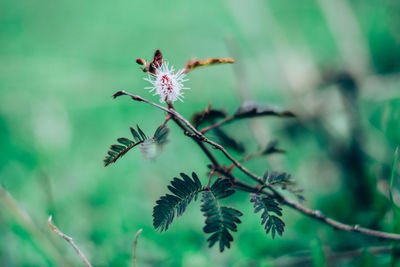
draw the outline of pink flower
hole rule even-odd
[[[183,86],[183,82],[188,80],[183,78],[187,75],[183,73],[185,69],[182,69],[175,73],[173,67],[169,67],[167,62],[164,62],[160,67],[155,69],[155,74],[149,72],[149,77],[143,79],[152,83],[153,87],[145,87],[145,89],[149,89],[149,93],[154,91],[154,95],[160,95],[160,102],[163,103],[166,101],[175,102],[173,101],[179,100],[183,102],[183,94],[182,90],[186,90],[190,89]]]

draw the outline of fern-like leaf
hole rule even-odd
[[[133,137],[133,140],[123,137],[116,139],[120,144],[115,144],[110,146],[110,150],[108,151],[106,156],[104,160],[104,165],[107,166],[112,163],[113,163],[128,152],[129,150],[138,145],[140,145],[140,149],[145,159],[153,158],[157,155],[158,149],[163,147],[168,141],[167,138],[169,133],[169,129],[165,125],[159,126],[155,132],[154,136],[151,138],[147,137],[145,133],[141,129],[137,124],[137,130],[131,127],[130,128],[131,133]]]
[[[262,210],[263,210],[261,217],[262,219],[261,223],[265,229],[267,234],[271,231],[271,237],[274,239],[276,232],[280,237],[284,231],[285,224],[282,219],[277,216],[282,216],[282,209],[279,205],[273,198],[266,196],[260,196],[259,194],[251,193],[251,198],[250,202],[254,202],[254,208],[255,208],[254,212],[257,213]]]
[[[156,143],[161,146],[167,143],[168,142],[167,138],[170,130],[165,125],[163,126],[159,126],[156,130],[154,134],[153,138]]]
[[[166,231],[173,220],[175,216],[181,216],[184,212],[189,204],[194,199],[196,200],[199,192],[202,191],[202,186],[200,181],[195,173],[193,171],[192,175],[192,179],[187,175],[183,173],[179,175],[183,178],[181,179],[175,177],[171,182],[171,185],[167,187],[172,194],[167,194],[156,201],[156,205],[153,210],[153,225],[156,230],[160,229],[161,232],[165,230]]]
[[[137,131],[133,128],[131,127],[130,129],[134,140],[129,139],[124,137],[119,138],[116,140],[120,143],[119,144],[115,144],[110,146],[110,150],[108,151],[106,156],[103,162],[104,162],[104,166],[108,166],[109,164],[113,163],[128,152],[129,150],[138,145],[144,142],[147,138],[139,126],[137,126]],[[137,133],[138,130],[140,134],[139,136],[138,131]]]
[[[231,195],[235,192],[233,188],[232,184],[228,179],[218,178],[211,187],[211,190],[216,197],[217,199],[221,199],[227,197]]]
[[[230,180],[219,178],[210,189],[203,192],[201,210],[206,218],[205,224],[203,231],[211,235],[207,240],[209,243],[209,247],[211,247],[217,242],[219,242],[219,249],[222,253],[226,247],[230,249],[230,243],[234,240],[230,232],[230,231],[237,232],[237,224],[241,223],[239,217],[243,215],[241,212],[233,208],[220,205],[218,199],[224,198],[233,194],[234,192],[229,181]]]
[[[140,145],[140,149],[145,159],[152,159],[156,157],[159,153],[159,152],[168,141],[169,128],[168,128],[164,125],[157,127],[153,137],[147,139]]]

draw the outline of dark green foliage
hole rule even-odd
[[[235,118],[250,118],[262,116],[268,116],[289,117],[295,117],[295,115],[292,111],[286,110],[277,110],[276,108],[272,107],[263,107],[258,104],[259,103],[251,102],[247,102],[237,109],[234,115]]]
[[[131,127],[130,126],[130,130],[135,140],[137,141],[141,140],[140,136],[139,135],[135,129]]]
[[[167,143],[168,142],[167,138],[170,130],[164,125],[160,126],[159,126],[156,130],[153,137],[156,143],[161,146]]]
[[[262,210],[263,210],[261,217],[262,219],[261,224],[266,225],[264,227],[267,235],[271,231],[271,237],[274,239],[276,233],[281,236],[284,230],[285,223],[277,216],[282,216],[282,210],[280,207],[278,202],[272,198],[267,196],[260,196],[259,194],[251,193],[251,198],[250,202],[254,202],[254,208],[255,208],[254,212],[257,213]],[[275,213],[276,215],[271,214]]]
[[[130,128],[134,141],[124,137],[116,139],[121,144],[115,144],[110,146],[110,150],[108,151],[106,156],[103,162],[104,162],[104,166],[108,166],[109,164],[113,163],[118,159],[127,153],[129,150],[145,141],[147,137],[146,136],[143,132],[137,124],[137,132],[134,128]]]
[[[169,226],[172,222],[175,216],[181,216],[194,197],[195,201],[199,192],[202,191],[202,186],[200,181],[195,173],[193,171],[192,175],[192,179],[184,173],[180,173],[181,179],[175,177],[168,188],[172,194],[167,194],[156,201],[156,205],[153,210],[153,225],[156,230],[160,229],[160,231],[167,230]]]
[[[110,150],[104,160],[104,165],[107,166],[112,163],[113,163],[128,152],[132,148],[140,144],[141,151],[145,158],[151,158],[155,157],[156,153],[156,145],[159,145],[161,147],[168,142],[167,138],[169,133],[169,129],[165,125],[159,126],[155,132],[154,136],[151,138],[147,137],[138,125],[136,130],[130,126],[130,130],[134,140],[123,137],[116,139],[121,144],[115,144],[110,146]]]
[[[209,247],[211,247],[217,242],[219,242],[219,251],[224,251],[225,247],[230,248],[230,243],[234,240],[229,230],[236,232],[237,230],[237,224],[241,223],[239,218],[243,214],[239,211],[232,208],[220,205],[218,199],[224,198],[233,194],[234,191],[230,182],[226,179],[219,178],[211,187],[210,189],[203,192],[201,210],[206,218],[205,225],[203,231],[211,235],[207,240],[209,243]]]
[[[227,179],[222,178],[218,178],[211,187],[211,190],[217,199],[221,199],[229,196],[233,194],[235,191],[233,188],[232,183]]]
[[[143,140],[147,139],[147,137],[144,133],[139,127],[137,124],[137,128],[140,135],[140,138]],[[132,131],[132,128],[131,129]]]

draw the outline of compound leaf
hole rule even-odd
[[[153,137],[155,141],[158,145],[163,145],[167,143],[168,142],[167,138],[170,130],[164,125],[160,126],[159,126],[156,130]]]
[[[131,127],[130,129],[132,134],[135,140],[131,140],[127,138],[123,137],[117,139],[117,141],[121,144],[115,144],[110,146],[110,150],[108,151],[106,156],[103,162],[104,162],[104,166],[108,166],[109,164],[113,163],[128,152],[129,150],[138,145],[143,143],[146,139],[147,138],[143,138],[143,136],[145,137],[144,133],[140,137],[139,135],[136,131],[136,130]],[[141,133],[142,132],[139,127],[140,126],[136,126]]]
[[[209,243],[209,247],[211,247],[219,241],[219,249],[222,253],[226,247],[230,249],[230,243],[234,240],[230,232],[230,231],[237,232],[237,224],[241,223],[239,217],[243,215],[241,212],[231,207],[221,206],[218,200],[233,194],[234,191],[229,181],[230,180],[219,178],[210,189],[203,192],[201,210],[206,218],[205,225],[203,229],[204,232],[211,235],[207,240]]]
[[[254,212],[257,213],[260,211],[263,211],[261,215],[261,223],[265,229],[267,234],[271,231],[271,237],[274,239],[276,232],[280,237],[284,231],[285,224],[281,218],[279,218],[282,214],[282,209],[279,204],[276,200],[268,196],[261,196],[255,193],[250,194],[251,197],[250,202],[254,202]]]
[[[157,156],[158,149],[163,147],[168,141],[167,138],[169,133],[169,129],[165,125],[159,126],[155,132],[154,136],[151,138],[147,137],[137,124],[137,130],[131,127],[130,128],[131,133],[133,137],[133,140],[123,137],[117,139],[119,144],[115,144],[110,146],[110,151],[108,151],[106,156],[104,160],[104,165],[107,166],[112,163],[116,162],[119,158],[126,154],[129,150],[138,145],[140,145],[140,149],[145,159],[153,158]]]
[[[218,178],[211,187],[211,190],[217,199],[221,199],[229,196],[233,194],[235,191],[233,188],[232,183],[227,179],[222,178]]]
[[[161,232],[165,230],[166,231],[173,220],[175,216],[181,216],[184,212],[189,204],[194,199],[196,200],[199,192],[202,191],[202,186],[200,181],[195,173],[193,171],[191,179],[187,174],[181,173],[180,175],[182,179],[176,177],[171,181],[171,185],[168,186],[169,191],[173,194],[167,194],[156,201],[156,205],[153,210],[153,225],[156,230],[160,229]]]

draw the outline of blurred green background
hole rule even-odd
[[[131,266],[132,244],[136,231],[143,228],[137,247],[138,266],[308,266],[362,266],[387,265],[392,261],[390,243],[351,233],[340,232],[284,207],[284,217],[287,227],[283,237],[271,240],[260,225],[260,214],[255,215],[247,194],[239,192],[228,203],[243,212],[244,216],[231,249],[221,254],[216,247],[209,249],[202,231],[204,218],[199,210],[199,201],[192,203],[184,215],[176,220],[165,234],[152,230],[152,208],[156,200],[165,193],[170,180],[181,172],[196,172],[206,181],[208,160],[191,140],[185,138],[179,128],[171,124],[170,142],[156,161],[145,161],[138,150],[132,151],[110,167],[104,168],[102,162],[108,148],[120,136],[129,136],[129,127],[138,123],[149,136],[163,122],[164,114],[149,106],[123,98],[112,100],[111,95],[121,89],[158,101],[144,90],[146,76],[135,63],[136,58],[150,59],[155,49],[161,49],[166,59],[176,68],[181,68],[191,58],[234,57],[238,63],[200,69],[189,73],[184,103],[176,103],[177,110],[187,117],[203,109],[212,101],[214,107],[233,112],[244,100],[255,100],[295,111],[299,119],[265,118],[234,123],[224,129],[243,141],[249,153],[272,140],[278,140],[287,153],[250,161],[247,166],[260,175],[267,169],[289,171],[305,191],[306,205],[345,222],[388,231],[397,231],[387,193],[393,153],[400,140],[400,1],[387,0],[221,1],[21,1],[1,0],[0,9],[0,186],[0,266],[78,266],[82,264],[72,248],[47,228],[47,217],[53,213],[55,225],[72,237],[95,266]],[[394,198],[398,199],[397,181],[394,182]]]

